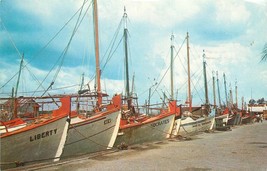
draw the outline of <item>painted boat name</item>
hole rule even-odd
[[[197,124],[192,126],[192,127],[196,127],[204,125],[209,124],[212,122],[210,121],[206,121],[208,122],[201,123],[197,123]]]
[[[151,124],[152,127],[155,127],[160,125],[167,124],[169,123],[169,119],[167,119],[154,123]]]
[[[30,136],[30,142],[43,138],[45,138],[49,136],[54,135],[57,133],[57,129],[53,129],[53,130],[48,131],[37,134],[33,136]]]

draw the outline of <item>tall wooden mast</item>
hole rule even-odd
[[[17,97],[17,93],[19,86],[20,79],[22,67],[23,66],[24,54],[23,54],[21,58],[20,66],[19,71],[18,77],[16,85],[14,98],[13,103],[14,108],[13,113],[12,119],[13,118],[17,118],[18,117],[17,112],[18,112],[17,108],[18,102]]]
[[[14,97],[17,98],[17,93],[19,85],[21,73],[23,63],[24,57],[24,53],[21,58],[20,66],[19,70],[18,77],[15,90],[15,94]]]
[[[235,92],[236,98],[235,96],[236,104],[236,109],[238,109],[238,97],[237,84],[237,80],[235,83]]]
[[[218,71],[216,71],[217,81],[218,94],[219,104],[220,109],[222,106],[221,107],[221,102],[220,89],[219,84]]]
[[[216,103],[216,94],[215,81],[215,74],[213,70],[212,74],[213,82],[213,91],[214,103],[214,107],[215,109],[217,104]]]
[[[208,91],[207,81],[206,70],[206,65],[205,56],[205,52],[203,49],[203,69],[204,81],[205,95],[205,104],[209,104]]]
[[[228,100],[227,91],[226,82],[226,78],[225,73],[223,73],[224,83],[225,93],[226,103],[226,107],[228,107]]]
[[[229,96],[229,100],[228,105],[229,109],[232,109],[233,105],[233,94],[231,84],[230,85]]]
[[[125,90],[127,102],[128,108],[129,110],[131,103],[130,92],[129,75],[128,58],[128,37],[127,20],[127,16],[126,9],[124,6],[124,16],[123,14],[124,22],[124,44],[125,60],[125,73],[126,81]]]
[[[242,102],[242,112],[244,109],[244,97],[241,98]]]
[[[170,73],[171,87],[171,100],[174,100],[174,96],[173,85],[173,49],[174,47],[173,42],[174,36],[172,33],[171,38],[171,59],[170,63],[171,61],[170,68]]]
[[[187,101],[189,104],[189,112],[192,112],[192,105],[191,90],[191,83],[190,68],[190,64],[189,49],[189,34],[187,31],[187,37],[186,35],[187,43],[187,55],[188,71],[188,97]]]
[[[97,104],[99,107],[102,103],[102,95],[101,90],[100,75],[101,75],[99,59],[99,43],[98,26],[98,19],[97,4],[97,0],[94,0],[93,3],[93,12],[94,28],[94,33],[95,47],[95,51],[96,67],[96,75],[97,97],[98,97]]]

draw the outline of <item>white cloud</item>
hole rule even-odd
[[[245,4],[239,1],[221,0],[217,1],[216,2],[216,18],[218,22],[228,25],[227,24],[245,23],[249,19],[250,15],[249,11],[246,9]]]
[[[102,2],[103,7],[99,7],[101,12],[100,16],[106,19],[111,21],[115,18],[120,18],[123,14],[123,9],[125,5],[130,22],[137,23],[142,23],[155,25],[155,26],[164,28],[173,27],[174,24],[181,22],[193,16],[199,12],[200,6],[205,1],[190,1],[184,0],[178,1],[166,0],[168,1],[156,0],[143,1],[129,0],[124,0],[123,2],[117,1],[113,1],[105,3]]]
[[[245,0],[248,2],[254,3],[260,5],[266,5],[267,4],[266,0]]]
[[[40,19],[40,23],[47,24],[52,24],[66,22],[66,20],[70,18],[82,5],[83,4],[83,0],[78,1],[74,0],[70,0],[62,2],[61,0],[55,0],[47,2],[48,1],[32,0],[26,0],[20,1],[22,0],[16,0],[16,7],[20,10],[24,11],[24,12],[36,17]],[[88,1],[87,4],[89,4]]]
[[[136,75],[136,82],[137,92],[142,92],[151,86],[148,76],[152,79],[165,73],[166,69],[169,65],[170,45],[170,34],[173,32],[176,36],[176,42],[181,43],[180,37],[185,37],[187,28],[190,33],[191,59],[191,63],[192,73],[202,71],[202,49],[206,50],[208,66],[213,70],[219,70],[220,73],[226,72],[229,82],[237,78],[242,83],[243,87],[254,84],[247,81],[247,76],[250,72],[266,74],[266,68],[257,66],[257,62],[263,42],[266,42],[267,35],[266,30],[266,9],[256,4],[266,4],[264,0],[231,1],[233,0],[206,1],[202,0],[198,1],[188,0],[151,0],[143,1],[135,0],[113,1],[98,1],[99,13],[99,26],[102,32],[100,36],[101,40],[100,45],[101,49],[108,44],[114,33],[118,23],[123,15],[123,10],[125,5],[130,21],[130,32],[132,37],[131,48],[133,59],[133,70],[138,70],[139,75]],[[33,24],[44,24],[50,27],[44,27],[43,31],[61,26],[81,5],[83,1],[77,1],[71,0],[64,3],[58,0],[49,2],[41,1],[17,1],[16,5],[22,10],[40,19],[40,23]],[[80,76],[82,71],[78,68],[70,68],[64,67],[59,75],[60,80],[60,86],[65,86],[75,82],[79,83]],[[184,48],[179,55],[181,60],[176,59],[175,75],[176,89],[183,85],[186,80],[186,72],[181,64],[185,62],[186,53]],[[85,47],[83,39],[91,40],[92,36],[85,39],[85,30],[90,29],[82,27],[75,38],[78,41],[77,46],[72,46],[69,52],[78,56],[83,56],[82,48]],[[106,84],[107,92],[123,91],[123,81],[103,78],[102,85]],[[169,72],[163,82],[163,86],[160,88],[169,90]],[[59,43],[54,43],[53,47],[58,50],[58,45],[66,45],[66,40]],[[41,77],[44,75],[43,71],[36,68],[34,72]],[[8,78],[5,74],[0,76],[5,80]],[[266,83],[260,79],[258,80],[261,84]],[[1,73],[7,73],[1,67]],[[225,32],[229,33],[230,37],[226,37]],[[247,1],[255,3],[248,5]],[[32,36],[31,42],[37,36]],[[41,35],[48,35],[42,32]],[[251,64],[252,62],[254,69],[252,69]],[[180,45],[176,45],[177,50]],[[202,81],[198,84],[202,86]],[[266,93],[267,90],[261,90]],[[249,45],[253,42],[253,46]],[[93,48],[88,51],[93,51]]]

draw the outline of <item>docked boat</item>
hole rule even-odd
[[[209,109],[209,105],[205,105],[201,107],[201,112],[199,111],[195,113],[202,113],[202,115],[197,115],[188,111],[188,110],[183,111],[182,117],[181,119],[180,128],[178,132],[178,135],[183,136],[192,135],[196,134],[200,132],[209,131],[215,128],[215,110],[213,109]],[[208,115],[206,114],[207,112],[208,114]]]
[[[243,117],[242,118],[242,124],[246,124],[251,123],[251,117],[249,116],[245,116]]]
[[[175,115],[175,119],[171,134],[171,138],[174,138],[178,136],[179,135],[179,131],[181,126],[181,114],[180,110],[181,112],[180,105],[179,108],[176,110]]]
[[[245,109],[247,108],[245,107],[244,103],[244,99],[242,96],[242,108],[240,112],[241,112],[242,116],[241,120],[242,124],[246,124],[254,122],[253,121],[253,117],[254,119],[253,114],[251,111]]]
[[[60,98],[61,104],[60,108],[54,110],[43,114],[37,117],[33,118],[29,120],[23,120],[20,118],[15,118],[9,121],[1,121],[2,128],[0,136],[1,152],[1,169],[5,169],[19,166],[24,165],[30,163],[46,161],[57,161],[60,159],[66,139],[69,125],[69,117],[71,109],[70,96]]]
[[[70,121],[71,105],[71,97],[67,95],[52,96],[50,95],[46,97],[42,96],[27,97],[21,96],[18,97],[18,90],[20,79],[20,77],[23,66],[24,55],[22,55],[21,59],[16,88],[12,89],[12,93],[11,97],[0,97],[1,102],[0,121],[0,146],[1,151],[0,166],[1,170],[38,162],[57,161],[60,159],[66,139]]]
[[[173,76],[174,68],[174,55],[173,57],[174,51],[174,36],[172,33],[171,38],[171,44],[170,49],[171,53],[170,68],[170,86],[171,84],[170,91],[170,100],[173,101],[174,101],[174,80]],[[181,105],[177,106],[176,102],[172,104],[175,105],[175,119],[171,134],[171,136],[169,137],[173,138],[177,137],[180,128],[181,120]]]
[[[172,102],[170,102],[169,107],[169,109],[161,110],[161,113],[155,116],[149,116],[145,114],[141,115],[139,112],[136,116],[136,114],[137,113],[133,114],[128,113],[133,116],[131,117],[123,117],[127,115],[129,114],[125,113],[123,113],[128,111],[123,111],[122,120],[121,118],[120,126],[117,138],[115,144],[115,146],[119,146],[122,144],[130,145],[139,144],[147,142],[161,141],[167,138],[169,138],[172,132],[173,127],[175,119],[175,115],[176,101]]]
[[[93,0],[93,6],[95,43],[96,70],[96,74],[97,92],[91,92],[87,90],[80,90],[80,96],[89,96],[89,100],[82,100],[79,96],[77,101],[87,101],[94,104],[88,109],[89,104],[84,104],[86,109],[86,110],[81,111],[81,103],[78,102],[78,106],[77,110],[72,112],[72,117],[69,130],[62,157],[70,157],[84,154],[97,152],[112,148],[114,144],[118,131],[120,122],[121,114],[120,108],[121,108],[121,95],[115,95],[112,100],[104,104],[102,98],[105,95],[101,92],[100,77],[99,50],[98,29],[97,0]]]
[[[86,116],[82,114],[78,114],[77,111],[72,111],[72,116],[67,138],[62,156],[62,158],[75,156],[84,154],[97,152],[109,149],[111,149],[113,146],[117,136],[121,115],[120,107],[121,99],[121,95],[116,95],[106,107],[107,108],[102,108],[102,111],[96,112],[89,116]]]
[[[146,112],[141,112],[137,104],[137,97],[133,97],[134,92],[130,92],[129,80],[128,63],[128,50],[127,43],[128,45],[127,39],[128,35],[127,22],[127,14],[125,8],[123,18],[125,22],[124,33],[125,62],[126,80],[125,92],[125,96],[122,102],[123,103],[122,108],[122,117],[120,121],[120,125],[118,135],[114,146],[119,146],[123,144],[128,145],[140,144],[142,143],[156,141],[161,141],[167,138],[169,138],[173,127],[176,109],[176,101],[170,101],[168,108],[162,108],[160,107],[153,110],[157,112],[152,112],[149,103],[146,107]]]
[[[229,109],[227,108],[225,108],[222,112],[221,109],[217,109],[217,111],[215,117],[215,129],[221,130],[221,129],[225,130],[227,126],[229,118]]]
[[[216,116],[215,119],[215,125],[216,123],[215,128],[226,126],[228,122],[229,116],[229,114],[224,114],[222,115]]]
[[[179,128],[178,134],[182,136],[197,134],[197,133],[202,132],[209,130],[212,130],[214,125],[215,120],[214,116],[203,116],[205,117],[196,118],[196,119],[192,117],[185,117],[181,119],[180,130]]]
[[[188,32],[186,37],[187,43],[187,63],[188,69],[187,67],[188,73],[188,98],[186,103],[189,105],[185,107],[182,107],[181,112],[181,121],[179,130],[177,134],[181,136],[185,136],[194,134],[208,130],[210,130],[214,128],[215,118],[215,110],[211,109],[208,98],[208,91],[206,75],[206,66],[205,55],[203,52],[203,73],[204,77],[205,97],[205,104],[199,107],[194,107],[192,106],[191,87],[190,64],[189,51],[189,36]]]
[[[227,107],[225,108],[221,105],[221,101],[220,90],[219,84],[218,71],[216,72],[217,78],[217,88],[219,103],[217,107],[216,96],[215,78],[215,72],[213,72],[213,91],[214,103],[213,107],[215,110],[215,129],[218,130],[227,130],[231,128],[228,126],[227,125],[229,117],[229,109]]]
[[[251,113],[248,112],[244,110],[241,110],[240,113],[242,113],[241,122],[243,124],[248,124],[252,122],[252,118],[253,118],[251,114]]]
[[[229,119],[228,120],[227,125],[234,126],[235,125],[239,125],[241,122],[242,117],[240,113],[233,113],[229,115]]]

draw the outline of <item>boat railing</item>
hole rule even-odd
[[[8,133],[8,130],[6,124],[2,121],[0,119],[0,124],[5,127],[6,133]]]
[[[168,110],[167,106],[164,106],[163,103],[159,103],[155,104],[146,105],[148,104],[146,104],[139,107],[139,111],[141,111],[141,113],[145,113],[150,116],[153,116],[161,114],[163,112],[167,112]]]

